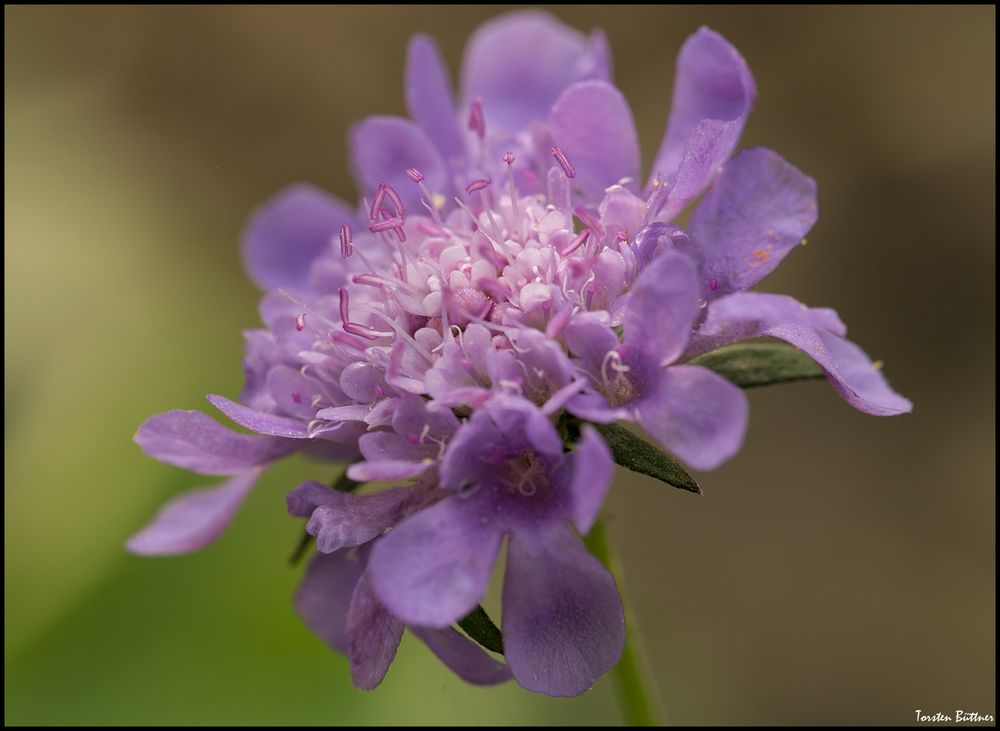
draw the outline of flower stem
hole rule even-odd
[[[612,671],[612,675],[620,708],[627,726],[652,726],[663,725],[661,707],[650,679],[649,665],[642,646],[636,619],[629,602],[623,572],[603,521],[599,518],[584,541],[595,557],[599,559],[615,578],[623,602],[627,632],[621,660]]]

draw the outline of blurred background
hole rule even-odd
[[[258,203],[289,183],[306,179],[353,201],[344,143],[347,126],[372,113],[405,114],[402,87],[405,43],[412,32],[432,33],[456,74],[466,37],[500,7],[22,7],[5,8],[5,721],[20,724],[357,724],[366,723],[613,724],[621,721],[607,679],[572,702],[535,696],[511,684],[490,691],[463,685],[409,637],[381,688],[369,694],[352,689],[346,661],[304,630],[289,601],[299,573],[285,564],[302,526],[284,513],[284,494],[316,468],[293,461],[270,471],[221,542],[196,555],[158,560],[129,556],[121,545],[168,496],[210,481],[146,459],[130,439],[144,417],[171,408],[207,408],[204,393],[238,394],[243,329],[257,326],[256,292],[240,270],[237,245],[244,220]],[[677,52],[685,37],[704,23],[721,32],[745,54],[760,92],[742,144],[771,146],[819,181],[821,222],[762,288],[838,309],[858,343],[883,362],[892,384],[916,403],[913,415],[882,420],[854,412],[822,381],[751,392],[751,428],[743,453],[715,473],[701,475],[703,498],[621,472],[607,507],[658,686],[672,724],[909,724],[916,710],[995,712],[995,9],[991,7],[559,7],[551,11],[579,29],[603,26],[614,52],[616,81],[633,106],[647,168],[663,134]]]

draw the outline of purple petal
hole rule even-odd
[[[483,597],[498,553],[503,532],[500,526],[477,512],[478,502],[459,496],[453,496],[415,514],[396,527],[375,544],[370,563],[370,571],[374,590],[393,614],[409,624],[431,627],[445,627],[466,615]]]
[[[698,126],[706,119],[732,123],[733,133],[725,137],[726,152],[720,153],[720,162],[725,160],[734,148],[756,97],[756,88],[747,64],[737,50],[716,32],[704,27],[687,39],[679,53],[669,118],[664,138],[653,165],[651,180],[659,171],[667,181],[673,181]]]
[[[610,248],[605,248],[597,257],[591,267],[594,277],[588,293],[590,301],[589,306],[595,310],[617,310],[611,313],[612,317],[621,317],[618,305],[619,298],[626,286],[627,263],[621,253]]]
[[[404,625],[388,612],[371,591],[369,574],[365,573],[359,581],[355,589],[347,615],[348,656],[351,664],[351,676],[356,687],[363,690],[372,690],[380,684],[394,658],[403,634]]]
[[[563,442],[556,429],[546,414],[531,402],[519,397],[498,395],[491,400],[487,407],[487,412],[499,431],[509,441],[526,440],[528,446],[538,453],[553,457],[563,455]]]
[[[261,474],[261,470],[253,470],[232,478],[213,488],[187,491],[164,505],[150,523],[126,542],[129,551],[142,555],[174,555],[201,549],[218,538],[232,520],[249,491]]]
[[[495,132],[514,132],[528,129],[532,122],[543,120],[562,91],[572,83],[591,79],[610,80],[607,46],[600,35],[590,39],[544,12],[528,10],[509,13],[480,26],[469,41],[463,61],[461,81],[463,108],[467,108],[474,97],[482,97],[487,134]]]
[[[593,313],[584,312],[573,317],[564,329],[563,334],[570,350],[592,377],[600,378],[603,364],[607,353],[618,348],[621,343],[613,330],[603,321]]]
[[[348,611],[354,591],[365,569],[364,563],[354,552],[341,551],[331,554],[315,554],[309,563],[302,581],[296,591],[294,600],[296,609],[310,631],[320,636],[334,649],[346,654],[348,650],[347,621]]]
[[[637,136],[630,108],[620,91],[605,81],[588,81],[569,86],[559,97],[552,108],[548,118],[553,140],[567,156],[575,168],[576,176],[572,183],[574,189],[582,191],[584,199],[596,203],[602,200],[606,188],[627,178],[633,186],[639,174],[639,150]]]
[[[301,184],[289,188],[276,195],[257,210],[248,223],[244,232],[242,246],[244,266],[255,284],[263,290],[281,287],[304,288],[308,285],[309,275],[312,264],[337,236],[342,224],[355,225],[355,216],[350,206],[310,185]]]
[[[608,446],[596,430],[591,425],[585,425],[575,451],[570,458],[572,473],[570,488],[572,495],[572,521],[581,534],[587,534],[597,517],[614,475],[614,461]]]
[[[561,347],[541,332],[531,328],[524,328],[517,331],[515,339],[518,351],[517,359],[520,364],[518,368],[523,385],[524,395],[536,403],[542,403],[551,395],[571,381],[573,375],[572,366]]]
[[[381,378],[381,374],[372,364],[361,361],[349,363],[340,374],[339,385],[346,395],[356,402],[369,403],[379,397],[377,389],[384,383]]]
[[[634,406],[636,420],[665,449],[697,469],[712,470],[737,453],[742,444],[748,420],[748,403],[744,392],[722,377],[707,369],[697,366],[673,366],[662,371],[659,378]]]
[[[324,553],[330,553],[342,549],[361,545],[377,537],[394,525],[399,519],[403,509],[413,496],[413,488],[393,488],[365,495],[358,495],[330,489],[322,504],[315,508],[306,526],[306,532],[316,537],[317,551]],[[289,495],[290,506],[293,498]]]
[[[655,221],[669,222],[703,191],[713,177],[719,173],[735,147],[742,130],[742,123],[735,121],[703,120],[690,134],[684,147],[682,157],[675,176],[669,181],[664,201],[655,213]]]
[[[235,423],[249,430],[264,435],[294,439],[306,439],[310,437],[306,423],[298,419],[293,419],[251,409],[236,403],[222,396],[209,394],[207,400]]]
[[[417,122],[445,160],[463,155],[464,149],[447,69],[442,59],[436,43],[426,35],[415,35],[410,41],[407,53],[406,76],[406,101],[411,117]]]
[[[756,148],[743,151],[727,163],[723,172],[694,212],[689,227],[691,241],[702,260],[701,269],[703,293],[721,295],[732,291],[749,289],[774,269],[789,251],[800,243],[817,219],[816,183],[771,150]]]
[[[613,187],[602,199],[599,207],[600,221],[602,225],[608,233],[608,237],[613,238],[618,232],[624,232],[629,240],[633,239],[642,227],[642,222],[646,212],[646,201],[625,188],[619,187]]]
[[[414,477],[424,472],[433,464],[433,460],[427,459],[419,462],[403,460],[386,460],[358,462],[350,466],[347,471],[348,477],[359,482],[400,480]]]
[[[465,681],[477,685],[494,685],[507,681],[512,677],[509,669],[502,663],[491,657],[474,642],[452,628],[434,629],[411,627],[413,634],[423,641],[443,663]]]
[[[595,680],[614,666],[621,656],[625,638],[624,612],[614,579],[565,526],[543,534],[519,533],[511,536],[503,592],[503,629],[506,659],[518,683],[529,690],[555,696],[576,696],[587,690]]]
[[[369,461],[399,460],[410,461],[420,461],[432,454],[436,454],[437,449],[436,445],[430,443],[424,444],[419,443],[419,431],[416,439],[411,439],[392,432],[380,431],[367,433],[360,438],[359,445],[362,455]]]
[[[494,453],[502,453],[504,446],[504,435],[498,427],[485,411],[478,411],[461,427],[450,442],[441,462],[440,469],[441,484],[445,489],[457,491],[470,484],[478,483],[483,470],[483,463]]]
[[[440,440],[451,436],[459,428],[459,421],[450,409],[430,409],[425,399],[406,394],[400,401],[393,416],[393,428],[398,434],[420,443],[429,444],[431,439]]]
[[[273,367],[268,372],[266,378],[266,384],[275,406],[285,413],[296,419],[308,423],[314,416],[315,411],[312,405],[312,397],[325,390],[325,386],[307,378],[298,369],[282,364]]]
[[[660,365],[670,364],[684,351],[694,322],[699,312],[699,288],[697,271],[691,259],[680,252],[666,251],[651,262],[640,275],[628,296],[624,318],[624,360],[631,363],[635,353],[647,353]]]
[[[372,409],[368,406],[361,404],[350,404],[345,406],[335,407],[327,407],[316,412],[316,417],[322,419],[334,422],[364,421]]]
[[[444,166],[439,154],[420,127],[407,119],[384,116],[372,116],[353,127],[349,134],[352,171],[362,193],[371,202],[374,191],[381,182],[386,182],[395,189],[405,204],[406,212],[413,214],[425,212],[420,203],[420,190],[405,173],[408,168],[415,168],[423,174],[425,184],[430,191],[447,192],[447,180]]]
[[[240,401],[255,409],[267,410],[276,407],[275,401],[267,385],[268,374],[272,367],[283,359],[284,355],[275,340],[273,333],[264,329],[248,330],[243,332],[245,344],[245,355],[243,361],[244,385],[240,395]]]
[[[770,336],[785,340],[808,354],[823,368],[832,385],[842,397],[858,410],[875,415],[895,415],[912,411],[912,403],[892,390],[879,369],[859,347],[838,336],[846,332],[837,318],[827,309],[811,309],[787,296],[756,293],[735,293],[719,299],[709,306],[706,319],[696,335],[690,353],[701,354],[735,341],[758,336]],[[841,325],[836,329],[828,329],[835,325]]]
[[[672,250],[693,255],[689,238],[687,234],[675,225],[658,222],[654,222],[642,228],[636,236],[633,247],[637,268],[640,272],[663,251]]]
[[[289,454],[298,446],[294,441],[276,438],[268,438],[241,434],[231,431],[201,412],[176,410],[152,416],[142,424],[133,439],[146,454],[166,463],[202,474],[215,475],[237,475]]]
[[[307,481],[288,493],[286,497],[286,503],[289,515],[297,517],[310,517],[315,508],[321,505],[326,505],[336,501],[339,491],[321,483],[313,481]]]
[[[610,423],[621,420],[632,420],[631,412],[625,406],[613,407],[609,405],[606,397],[596,392],[586,392],[575,396],[568,402],[566,407],[568,411],[579,418],[598,423]]]

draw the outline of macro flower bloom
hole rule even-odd
[[[407,626],[464,679],[485,685],[513,677],[530,691],[577,696],[618,662],[625,640],[624,612],[613,577],[580,541],[597,519],[617,461],[597,425],[634,421],[663,449],[695,469],[713,469],[737,453],[744,439],[748,408],[742,389],[698,358],[739,340],[766,335],[786,341],[814,359],[844,400],[868,414],[889,415],[910,410],[829,309],[806,307],[785,296],[748,292],[800,243],[817,218],[815,183],[771,150],[751,149],[732,156],[757,92],[741,55],[717,33],[701,28],[680,49],[671,115],[651,173],[641,184],[637,138],[628,104],[610,81],[610,57],[602,35],[583,36],[540,12],[511,13],[479,29],[467,48],[458,106],[434,42],[419,36],[409,46],[405,88],[412,120],[371,117],[351,131],[349,149],[362,200],[355,208],[306,185],[280,193],[253,217],[244,237],[243,258],[251,278],[265,291],[260,309],[265,328],[246,333],[245,385],[238,401],[211,394],[212,406],[251,434],[234,433],[200,412],[168,411],[143,423],[135,439],[150,456],[201,473],[231,477],[222,486],[177,497],[128,546],[136,553],[167,554],[199,549],[219,536],[267,465],[294,452],[349,464],[345,473],[354,483],[416,481],[371,493],[347,494],[310,481],[288,495],[289,514],[306,519],[317,548],[295,602],[307,625],[350,658],[355,684],[370,689],[381,681]],[[505,537],[508,543],[502,607],[503,665],[451,627],[478,608]],[[676,216],[704,192],[684,231],[675,224]]]

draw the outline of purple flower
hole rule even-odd
[[[289,514],[310,518],[307,530],[317,537],[318,552],[311,560],[295,597],[296,608],[308,627],[349,659],[353,681],[360,689],[371,690],[380,683],[394,657],[404,630],[404,623],[391,614],[372,592],[368,564],[373,540],[409,514],[436,501],[442,496],[430,480],[408,488],[398,488],[368,495],[342,493],[315,482],[307,482],[288,495]],[[491,685],[510,679],[509,670],[452,627],[432,628],[409,626],[410,630],[419,638],[453,671],[469,683]]]
[[[736,453],[741,445],[747,418],[747,399],[741,390],[706,368],[690,365],[673,365],[685,351],[693,325],[700,314],[696,269],[686,255],[668,249],[650,263],[635,283],[625,305],[622,342],[607,325],[588,313],[576,316],[566,330],[568,344],[589,376],[592,387],[569,402],[568,409],[579,417],[600,423],[621,420],[637,421],[663,447],[698,469],[712,469]]]
[[[810,309],[786,297],[748,292],[796,246],[816,220],[816,184],[772,151],[752,148],[731,158],[757,93],[745,61],[719,34],[701,28],[681,48],[667,129],[646,184],[641,184],[637,137],[628,104],[610,81],[610,59],[602,34],[585,37],[540,11],[510,13],[478,30],[467,48],[457,106],[434,42],[419,36],[410,45],[405,80],[411,120],[374,116],[351,132],[350,150],[363,201],[355,208],[308,186],[295,186],[270,201],[251,219],[244,238],[243,263],[264,294],[260,309],[265,328],[246,332],[245,385],[238,401],[211,394],[212,406],[250,434],[235,433],[197,412],[168,412],[145,422],[135,439],[147,453],[176,466],[231,479],[214,489],[183,494],[128,543],[137,553],[176,553],[201,548],[221,534],[256,479],[271,462],[294,452],[349,464],[347,475],[358,482],[417,480],[416,484],[351,496],[308,482],[289,495],[289,513],[306,518],[318,550],[295,601],[308,626],[349,657],[356,685],[369,689],[381,682],[406,626],[470,683],[498,683],[510,674],[527,689],[554,695],[579,695],[620,659],[624,640],[623,608],[612,577],[579,541],[595,521],[614,473],[611,453],[595,428],[583,423],[576,443],[565,443],[554,423],[568,413],[580,421],[636,421],[665,449],[696,469],[713,469],[739,451],[747,424],[747,399],[735,385],[690,360],[733,341],[763,335],[785,339],[814,358],[849,404],[876,415],[910,410],[859,348],[843,338],[846,330],[831,309]],[[481,601],[504,538],[509,538],[502,614],[506,667],[450,628]],[[684,231],[675,224],[678,213],[704,192]]]
[[[392,614],[411,625],[444,628],[466,615],[482,599],[504,536],[510,536],[503,594],[503,625],[505,656],[515,678],[523,687],[552,695],[579,695],[619,660],[624,640],[624,615],[613,578],[584,547],[569,525],[584,534],[590,529],[610,485],[614,465],[607,447],[592,427],[586,427],[574,453],[564,454],[562,440],[546,415],[530,402],[515,396],[499,396],[469,418],[450,444],[440,468],[441,486],[451,494],[432,506],[416,513],[375,544],[369,565],[373,588]]]

